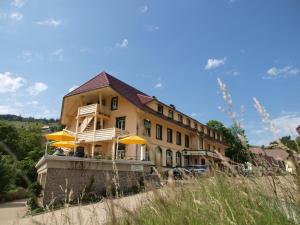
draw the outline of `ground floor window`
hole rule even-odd
[[[205,159],[202,158],[201,160],[201,164],[204,165],[205,165]]]
[[[171,150],[167,150],[166,153],[166,166],[168,167],[172,167],[172,159],[173,161],[172,156],[172,151]]]
[[[145,155],[145,161],[150,161],[150,157],[148,148],[146,146]]]
[[[118,159],[124,159],[125,158],[125,154],[126,146],[123,144],[119,143],[118,145],[117,156]]]
[[[176,152],[176,166],[181,167],[181,153],[180,152]]]

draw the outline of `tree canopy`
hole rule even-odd
[[[233,125],[229,128],[225,127],[224,124],[216,120],[209,120],[207,124],[208,127],[222,133],[224,137],[225,142],[229,145],[224,154],[232,160],[240,163],[244,163],[250,160],[250,155],[248,141],[245,135],[245,131],[236,124]]]

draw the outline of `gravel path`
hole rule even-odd
[[[0,204],[0,225],[4,225],[13,224],[18,221],[25,215],[26,211],[26,199],[22,199],[24,200],[18,200],[10,202],[8,202]]]

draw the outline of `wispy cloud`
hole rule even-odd
[[[21,77],[16,75],[16,76],[9,72],[6,72],[2,74],[0,72],[0,93],[11,93],[15,92],[25,84],[25,79]]]
[[[30,86],[27,90],[30,95],[33,96],[39,95],[40,93],[48,89],[48,87],[45,83],[41,82],[36,82],[34,85]]]
[[[13,0],[11,3],[11,5],[18,8],[22,8],[24,6],[25,2],[25,0]]]
[[[63,61],[64,58],[63,53],[63,49],[58,49],[54,51],[53,50],[52,55],[58,59],[59,61]]]
[[[268,79],[281,78],[279,77],[284,78],[292,76],[296,76],[300,74],[300,70],[298,68],[291,66],[284,66],[286,67],[279,68],[275,67],[271,67],[271,68],[267,70],[267,75],[262,78]]]
[[[35,100],[27,102],[28,105],[35,105],[33,106],[38,105],[39,105],[39,102]]]
[[[33,52],[29,50],[25,50],[27,51],[23,51],[20,57],[25,63],[30,63],[35,60],[42,60],[45,58],[42,55],[36,52]]]
[[[21,21],[23,18],[23,14],[18,12],[14,12],[10,14],[9,17],[11,20],[16,21]]]
[[[49,18],[41,21],[37,21],[36,24],[39,25],[46,26],[57,27],[61,25],[62,24],[61,20],[57,20],[52,18]]]
[[[157,26],[151,25],[147,25],[146,27],[146,31],[150,32],[154,32],[159,30],[159,27]]]
[[[220,59],[216,59],[210,58],[209,60],[208,58],[207,64],[205,66],[205,70],[209,70],[217,68],[225,64],[226,58]]]
[[[149,8],[148,7],[147,5],[143,5],[145,6],[141,6],[139,9],[141,13],[147,13]]]
[[[79,85],[75,85],[71,87],[71,89],[70,87],[68,91],[71,92],[79,87],[77,86]]]
[[[129,43],[128,40],[129,39],[123,39],[121,43],[117,43],[116,46],[116,47],[123,48],[127,48]]]
[[[163,87],[163,84],[160,82],[159,82],[155,84],[154,88],[159,89]]]

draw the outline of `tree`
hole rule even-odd
[[[279,139],[279,140],[281,143],[282,144],[288,148],[288,149],[298,152],[300,152],[300,137],[296,137],[294,141],[291,137],[292,136],[284,136]],[[276,147],[280,148],[280,146],[278,142],[276,141],[274,141],[270,143],[270,146],[273,146],[273,148],[277,148]]]
[[[0,152],[0,197],[7,191],[14,182],[14,172],[13,163],[11,157],[6,155],[2,155]]]
[[[210,120],[207,124],[208,127],[222,133],[224,137],[225,142],[230,146],[225,150],[225,155],[230,158],[230,159],[240,163],[244,163],[250,160],[251,158],[250,152],[248,150],[249,147],[247,138],[246,138],[244,130],[237,125],[235,124],[231,127],[230,128],[226,128],[222,123],[216,120]]]

